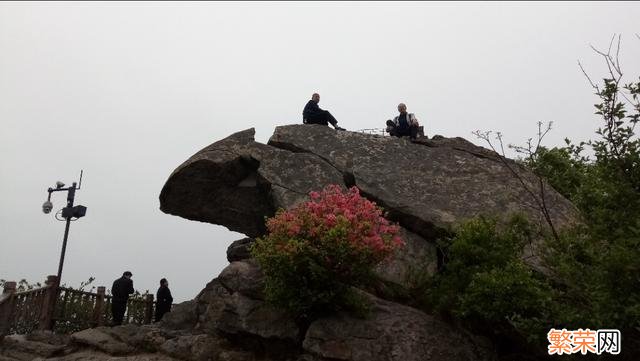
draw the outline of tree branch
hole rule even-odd
[[[579,60],[578,63],[578,64],[583,73],[589,82],[592,87],[593,88],[599,93],[600,91],[598,85],[595,84],[591,79],[580,62]]]
[[[496,132],[496,138],[499,142],[501,151],[501,155],[500,159],[510,172],[519,182],[523,188],[533,199],[538,207],[538,211],[542,213],[545,220],[549,226],[553,236],[556,241],[559,241],[559,237],[548,209],[546,203],[544,191],[544,179],[534,171],[540,185],[540,199],[536,194],[526,183],[523,177],[508,163],[504,148],[504,144],[502,139],[502,135],[500,132]],[[498,153],[490,138],[491,131],[482,132],[478,130],[471,133],[484,140],[494,152]],[[542,122],[538,122],[538,134],[539,138],[537,143],[536,154],[539,149],[539,146],[543,138],[551,128],[550,123],[544,133],[542,130]],[[523,149],[525,154],[529,154],[530,158],[535,157],[535,156],[532,152],[531,139],[528,140],[528,148],[512,146],[510,145],[511,148],[518,149]]]

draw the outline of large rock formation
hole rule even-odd
[[[253,128],[234,134],[201,150],[175,170],[163,188],[160,198],[162,211],[189,219],[219,224],[252,237],[264,234],[264,218],[273,215],[278,208],[289,208],[306,199],[309,192],[331,184],[358,187],[363,195],[383,206],[391,219],[399,223],[407,246],[377,270],[381,280],[406,287],[411,271],[435,273],[438,261],[434,240],[449,233],[464,220],[480,215],[490,215],[504,220],[514,213],[522,213],[545,229],[546,224],[539,206],[522,184],[532,189],[539,187],[538,179],[515,162],[460,138],[423,138],[416,141],[350,132],[338,132],[327,127],[312,125],[291,125],[277,128],[267,145],[255,142]],[[451,326],[419,311],[378,297],[367,294],[374,306],[371,317],[363,320],[343,314],[315,321],[306,329],[264,303],[262,292],[262,275],[247,250],[253,239],[248,238],[235,242],[229,247],[228,258],[231,264],[201,292],[194,302],[167,318],[164,325],[181,324],[182,315],[191,315],[192,328],[209,334],[221,333],[243,347],[269,355],[284,354],[306,360],[408,360],[417,359],[457,360],[492,359],[493,353],[482,342]],[[570,203],[547,185],[545,202],[556,227],[561,228],[576,222],[576,210]],[[537,255],[528,254],[534,266]]]
[[[262,234],[264,230],[264,216],[270,216],[278,208],[287,208],[304,199],[309,191],[320,189],[328,184],[357,185],[363,194],[379,203],[406,229],[428,240],[466,219],[482,214],[504,217],[513,212],[522,212],[534,220],[542,220],[542,215],[536,203],[496,153],[474,145],[461,138],[436,138],[413,142],[403,139],[350,132],[337,132],[327,127],[314,125],[292,125],[277,127],[267,145],[255,142],[253,128],[232,135],[201,150],[176,169],[169,178],[160,195],[161,211],[194,220],[219,224],[252,237]],[[573,205],[548,186],[545,200],[554,222],[559,228],[575,221],[576,213]],[[538,189],[537,178],[512,161],[508,161],[511,166],[532,189]]]
[[[97,360],[279,360],[305,361],[352,360],[493,360],[495,355],[490,343],[434,316],[404,305],[384,291],[389,284],[394,291],[408,286],[410,275],[415,272],[436,273],[438,258],[434,242],[438,237],[448,234],[462,221],[481,214],[507,218],[511,212],[521,212],[545,228],[540,209],[519,181],[537,188],[537,179],[514,162],[460,138],[423,138],[416,141],[350,132],[340,132],[318,125],[292,125],[277,128],[267,145],[255,142],[253,129],[238,132],[199,151],[176,169],[168,179],[160,195],[161,211],[189,219],[223,225],[249,237],[233,243],[226,252],[230,264],[191,301],[179,305],[159,323],[152,326],[126,326],[86,330],[73,335],[62,344],[41,345],[19,338],[9,338],[9,348],[0,345],[0,356],[28,360],[28,355],[66,360],[92,359]],[[309,191],[318,190],[329,184],[358,187],[363,195],[383,206],[391,219],[399,223],[406,247],[377,269],[382,287],[373,294],[362,292],[372,305],[370,317],[358,318],[342,313],[309,322],[301,322],[267,304],[263,295],[264,275],[247,250],[254,238],[265,234],[264,217],[273,215],[278,208],[289,208],[306,199]],[[555,224],[559,229],[576,221],[576,211],[569,202],[549,187],[545,201]]]
[[[392,267],[381,267],[382,278],[401,284],[410,266],[420,262],[429,264],[428,270],[435,270],[435,249],[432,242],[435,238],[448,233],[460,222],[482,214],[496,216],[505,219],[514,213],[521,213],[546,228],[543,214],[535,200],[522,184],[534,190],[539,189],[538,179],[516,163],[460,138],[424,138],[414,142],[405,139],[334,130],[320,125],[290,125],[277,127],[267,145],[255,142],[253,129],[236,133],[201,150],[176,169],[165,184],[160,196],[161,208],[164,212],[195,220],[219,224],[252,237],[264,234],[264,217],[273,215],[277,208],[288,208],[305,199],[309,191],[321,189],[328,184],[356,185],[364,195],[384,207],[390,218],[400,224],[409,244],[404,254],[399,254]],[[573,205],[550,187],[545,186],[545,202],[556,227],[562,228],[576,221],[576,211]],[[525,255],[531,265],[540,269],[537,255],[530,248]],[[515,171],[520,178],[513,177]]]

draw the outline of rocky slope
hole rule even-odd
[[[341,313],[314,321],[310,325],[300,326],[286,314],[266,304],[263,297],[263,274],[252,259],[241,259],[232,262],[193,300],[176,306],[160,323],[142,326],[129,325],[114,327],[101,327],[81,331],[65,337],[44,333],[6,336],[0,345],[0,361],[13,360],[47,360],[68,361],[91,360],[165,361],[174,360],[246,361],[263,360],[316,361],[347,360],[368,361],[375,360],[414,361],[429,360],[493,360],[494,356],[490,344],[483,338],[471,335],[434,317],[412,308],[388,301],[366,294],[372,305],[371,315],[364,319]]]

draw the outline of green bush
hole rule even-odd
[[[530,334],[532,328],[540,329],[544,326],[539,322],[535,323],[530,321],[545,318],[552,295],[551,288],[540,276],[535,274],[521,259],[522,249],[530,240],[532,236],[531,228],[523,217],[515,216],[506,224],[501,225],[494,219],[482,217],[470,220],[460,226],[452,238],[441,244],[447,260],[442,271],[429,280],[423,294],[425,305],[428,309],[456,317],[471,327],[493,325],[495,330],[510,326],[525,334]]]
[[[545,255],[546,263],[556,279],[560,280],[554,299],[556,325],[571,328],[585,327],[598,328],[614,328],[626,330],[640,327],[640,232],[631,230],[623,236],[606,239],[599,236],[590,227],[582,226],[567,232],[558,240],[548,240]]]

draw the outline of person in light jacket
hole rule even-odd
[[[390,135],[398,137],[408,136],[412,139],[415,139],[417,136],[419,128],[419,124],[417,119],[413,113],[408,113],[406,105],[403,103],[398,104],[398,110],[400,114],[393,119],[386,122],[387,127],[387,131]]]

